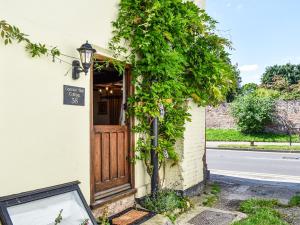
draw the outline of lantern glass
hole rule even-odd
[[[91,45],[87,42],[81,46],[78,50],[80,55],[81,62],[83,69],[83,71],[87,74],[88,71],[92,63],[93,58],[93,54],[97,51],[94,49],[93,49]]]
[[[92,50],[83,50],[80,52],[80,56],[82,64],[91,64],[93,52]]]

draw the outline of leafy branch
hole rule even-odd
[[[47,48],[45,44],[32,42],[28,39],[28,35],[25,34],[21,32],[19,28],[13,25],[8,24],[5,20],[0,20],[0,36],[2,39],[5,45],[11,44],[15,41],[18,43],[25,43],[25,48],[27,52],[32,56],[30,57],[39,57],[43,55],[50,55],[54,58],[58,56],[61,54],[59,50],[55,47]]]

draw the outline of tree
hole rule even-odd
[[[262,97],[258,96],[254,93],[240,96],[231,104],[230,110],[232,115],[235,119],[238,127],[241,132],[250,134],[263,132],[266,125],[272,121],[275,108],[275,103],[273,99],[269,97]]]
[[[240,91],[241,94],[243,95],[247,95],[255,92],[258,87],[258,85],[254,83],[248,83],[244,85],[243,85]]]
[[[300,99],[300,80],[297,84],[291,85],[290,85],[286,91],[282,93],[282,97],[280,97],[284,100],[296,100]]]
[[[283,78],[287,81],[289,85],[293,84],[297,84],[300,79],[300,64],[297,65],[288,63],[289,64],[281,65],[276,65],[267,67],[265,72],[262,76],[262,84],[265,85],[271,84],[274,82],[274,78],[275,76],[279,76]]]
[[[242,79],[240,75],[240,70],[239,70],[237,65],[236,65],[233,67],[234,71],[234,78],[236,81],[235,83],[236,85],[232,87],[229,91],[226,96],[226,102],[230,103],[231,102],[236,98],[239,93],[240,92]]]

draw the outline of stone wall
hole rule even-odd
[[[213,107],[209,106],[206,108],[206,127],[209,128],[227,129],[231,129],[236,127],[236,124],[233,117],[230,115],[229,110],[229,104],[227,103],[223,103],[217,107]]]
[[[236,128],[236,124],[232,116],[230,115],[229,111],[230,103],[224,103],[217,107],[210,107],[210,106],[206,108],[206,128],[231,129]],[[283,101],[281,100],[276,102],[276,110],[281,117],[284,117],[292,123],[298,132],[300,128],[300,101]],[[275,123],[266,127],[266,130],[276,132],[284,131],[284,128],[279,125]]]

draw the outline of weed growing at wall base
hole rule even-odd
[[[191,206],[190,202],[188,198],[184,197],[172,190],[164,189],[166,190],[161,190],[157,193],[155,197],[150,196],[146,196],[144,200],[141,203],[143,207],[151,211],[158,213],[163,214],[167,216],[173,221],[175,221],[178,215],[182,213],[191,207]]]

